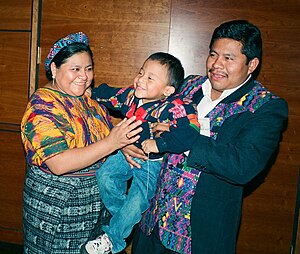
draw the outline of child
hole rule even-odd
[[[96,173],[97,180],[101,197],[106,207],[112,215],[109,225],[104,225],[102,229],[106,233],[83,246],[82,253],[94,254],[117,253],[123,250],[126,246],[125,238],[129,236],[134,225],[140,221],[142,213],[148,208],[150,200],[154,195],[164,153],[182,153],[190,149],[195,136],[199,134],[199,124],[194,106],[183,102],[180,97],[172,96],[184,79],[184,70],[179,60],[168,53],[159,52],[151,55],[147,58],[135,79],[133,86],[125,88],[113,88],[104,84],[92,90],[92,98],[110,108],[121,112],[126,117],[136,116],[138,120],[142,120],[143,129],[140,140],[136,145],[144,150],[149,157],[148,161],[136,160],[141,165],[140,169],[130,167],[121,151],[114,155],[110,156]],[[162,133],[158,138],[151,130],[152,124],[159,122],[168,123],[171,131]],[[127,182],[132,176],[132,182],[127,196]]]

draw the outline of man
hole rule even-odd
[[[177,253],[191,253],[195,254],[220,253],[230,254],[236,252],[236,242],[241,215],[243,190],[244,186],[265,169],[272,156],[276,152],[288,113],[286,102],[269,91],[253,78],[253,74],[257,69],[261,59],[262,43],[259,28],[244,20],[235,20],[222,24],[214,30],[209,47],[210,51],[206,61],[207,76],[191,76],[187,78],[181,88],[181,95],[197,104],[198,118],[202,127],[200,133],[195,139],[194,144],[187,157],[179,157],[175,154],[170,154],[166,159],[162,169],[156,196],[152,201],[150,208],[146,211],[134,236],[132,253],[136,254]],[[134,155],[133,151],[128,151],[129,155]]]

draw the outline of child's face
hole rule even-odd
[[[138,74],[134,80],[135,96],[140,99],[142,99],[143,103],[151,102],[162,99],[170,95],[174,92],[175,88],[171,86],[168,86],[168,71],[166,66],[162,65],[157,61],[147,60],[141,68]]]

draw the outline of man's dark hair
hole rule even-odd
[[[242,52],[247,58],[247,65],[252,59],[257,58],[260,60],[262,55],[262,40],[260,30],[254,25],[250,23],[246,20],[234,20],[232,21],[226,22],[222,24],[214,30],[209,47],[210,49],[215,41],[221,38],[226,38],[235,40],[241,42],[243,46],[242,48]]]

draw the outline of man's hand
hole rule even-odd
[[[168,132],[170,131],[169,126],[169,124],[163,123],[153,123],[152,125],[151,123],[152,132],[155,133],[155,137],[160,137],[160,136],[163,132],[168,131]]]

